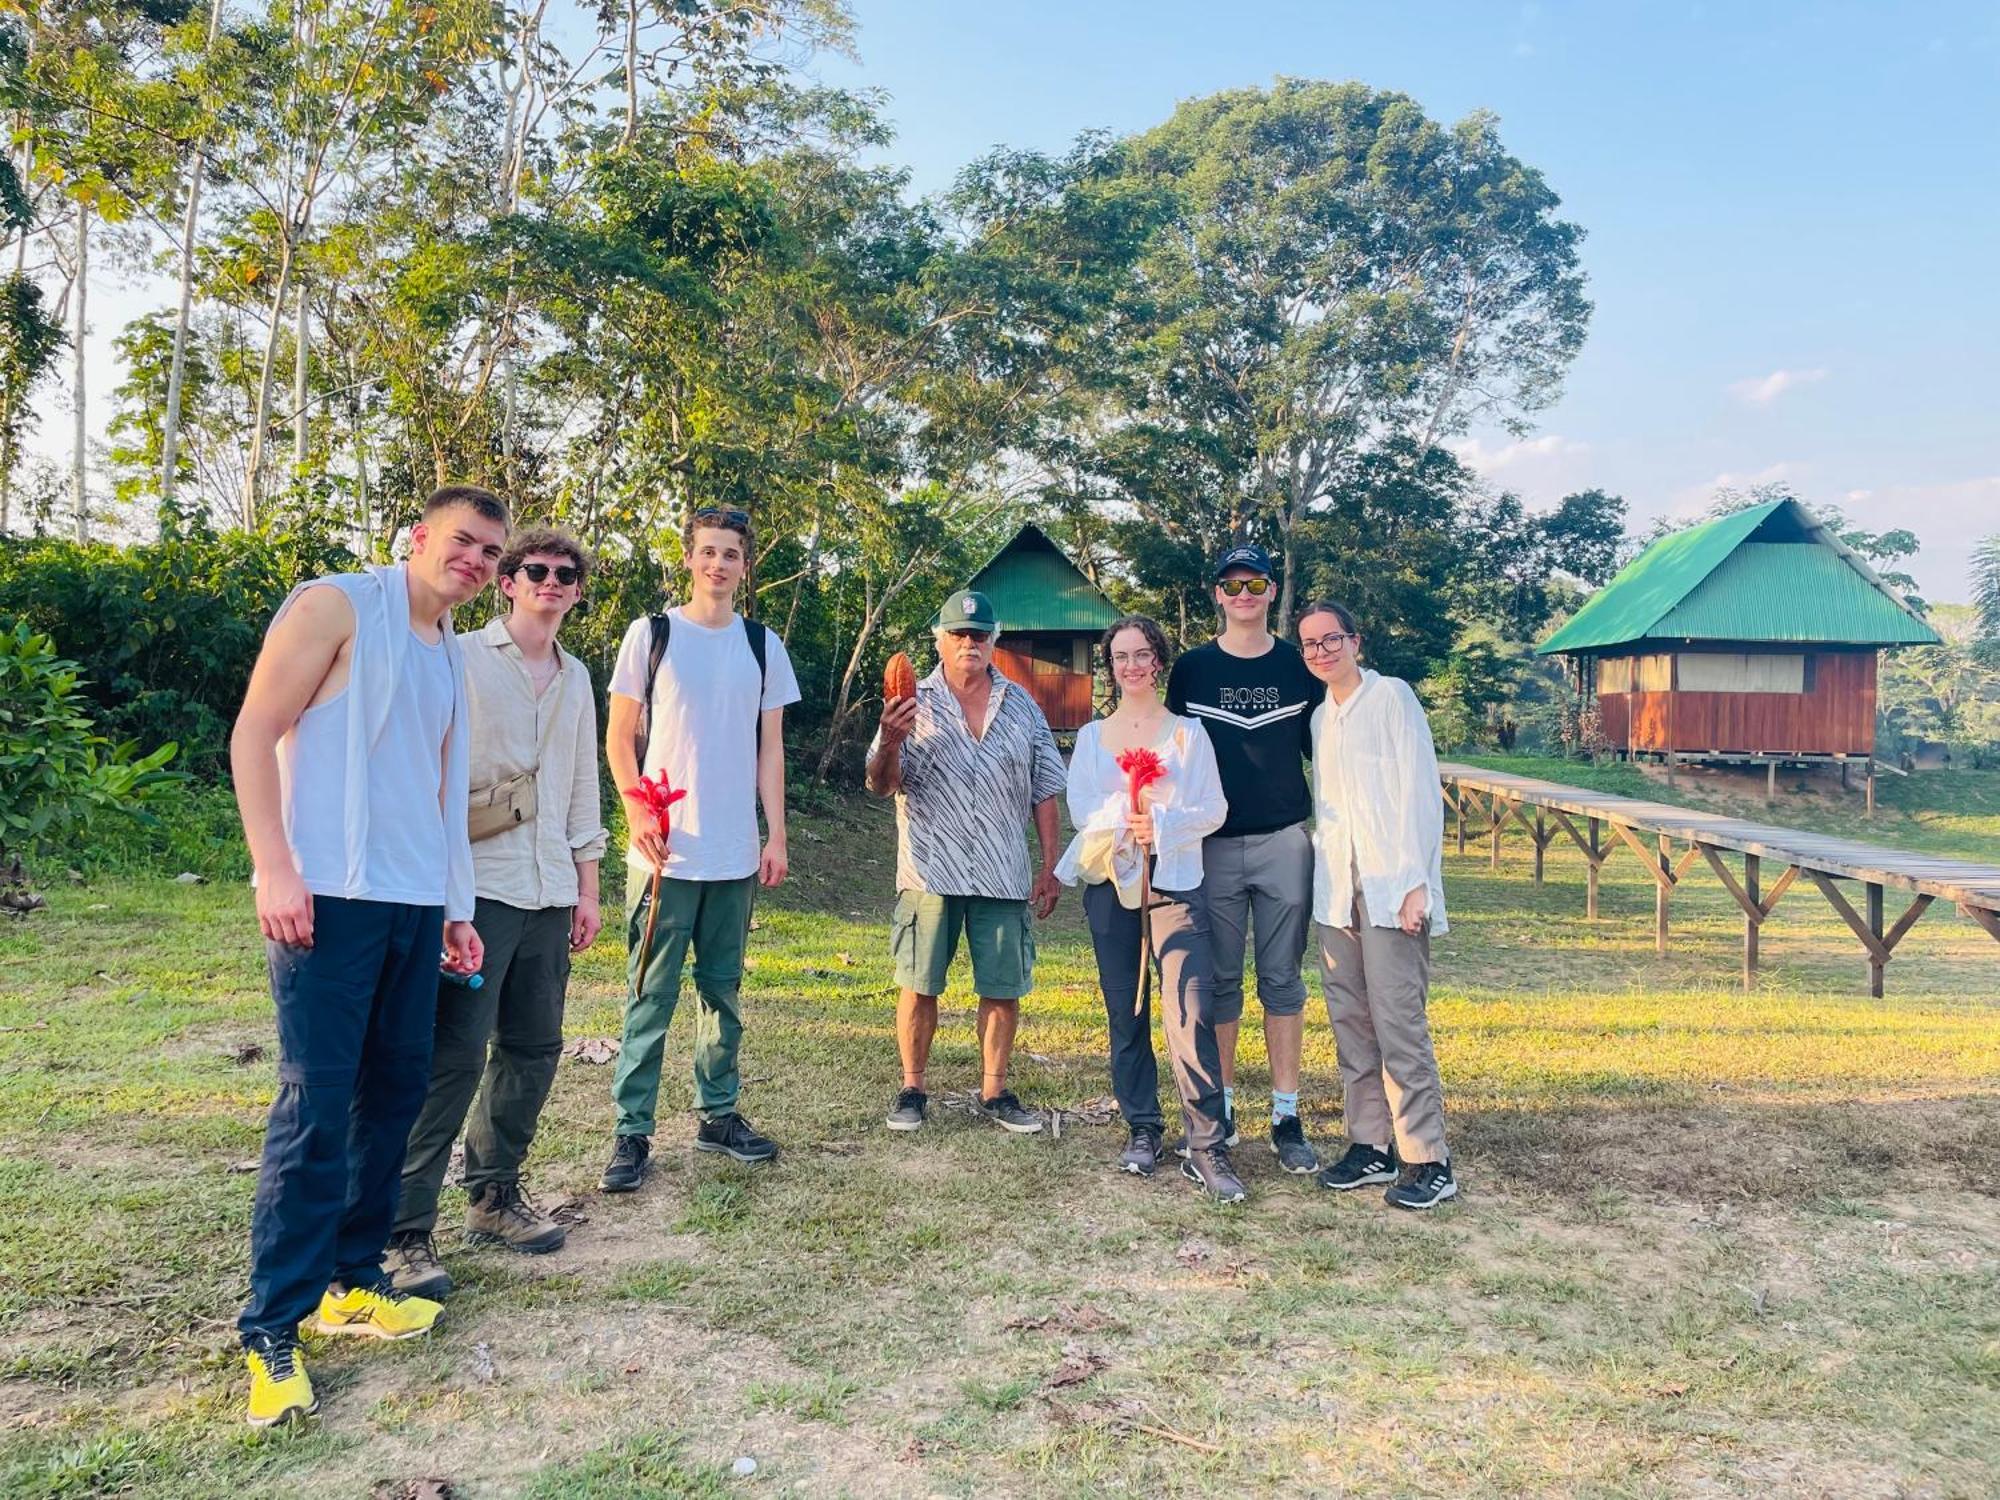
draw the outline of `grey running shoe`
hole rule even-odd
[[[1199,1186],[1212,1198],[1223,1203],[1241,1203],[1247,1196],[1244,1186],[1233,1170],[1226,1145],[1213,1148],[1192,1150],[1181,1166],[1182,1175]]]
[[[423,1231],[405,1231],[391,1236],[381,1267],[396,1291],[432,1300],[440,1300],[453,1290],[454,1282],[440,1262],[431,1233]]]
[[[1123,1171],[1144,1177],[1152,1177],[1162,1153],[1162,1132],[1158,1126],[1141,1125],[1133,1128],[1128,1145],[1118,1162]]]
[[[1274,1122],[1271,1133],[1271,1147],[1278,1160],[1282,1170],[1295,1175],[1308,1175],[1319,1171],[1320,1162],[1316,1152],[1305,1137],[1300,1119],[1295,1115],[1288,1115]]]
[[[992,1097],[982,1099],[978,1111],[1009,1132],[1024,1134],[1038,1133],[1044,1129],[1044,1121],[1039,1114],[1023,1106],[1010,1089]]]
[[[1394,1207],[1420,1211],[1433,1209],[1439,1204],[1456,1196],[1458,1189],[1448,1161],[1407,1164],[1395,1183],[1385,1191],[1385,1201]]]
[[[761,1164],[775,1159],[779,1153],[778,1145],[757,1132],[741,1114],[733,1112],[714,1116],[701,1122],[697,1128],[694,1145],[697,1151],[724,1153],[738,1161],[753,1164]]]
[[[890,1131],[909,1132],[922,1128],[926,1118],[927,1095],[923,1090],[913,1087],[905,1087],[898,1095],[885,1121],[886,1126]]]
[[[543,1254],[560,1249],[566,1241],[566,1228],[549,1217],[526,1196],[518,1183],[491,1183],[470,1202],[465,1227],[468,1243],[498,1244],[522,1253]]]
[[[616,1137],[612,1157],[600,1180],[600,1189],[607,1192],[629,1192],[638,1189],[645,1175],[650,1149],[649,1136],[621,1134]]]
[[[1340,1159],[1320,1173],[1317,1180],[1320,1187],[1336,1191],[1347,1191],[1371,1184],[1393,1182],[1398,1174],[1393,1157],[1372,1145],[1353,1143]]]

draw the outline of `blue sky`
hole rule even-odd
[[[1562,400],[1525,440],[1474,433],[1460,451],[1494,481],[1541,503],[1593,484],[1625,495],[1637,520],[1698,512],[1715,486],[1784,479],[1806,500],[1837,504],[1872,529],[1909,525],[1925,543],[1914,570],[1932,599],[1962,600],[1972,540],[2000,529],[2000,6],[1923,4],[1344,4],[1001,0],[995,4],[855,0],[860,63],[823,59],[813,69],[826,82],[882,88],[899,137],[889,156],[911,168],[917,191],[943,188],[962,164],[997,144],[1058,149],[1082,129],[1140,130],[1164,118],[1181,99],[1288,75],[1358,80],[1411,94],[1436,118],[1493,109],[1510,151],[1543,171],[1587,236],[1583,251],[1597,313]]]

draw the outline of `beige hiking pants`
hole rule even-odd
[[[1346,1131],[1350,1141],[1384,1147],[1392,1141],[1403,1164],[1446,1160],[1442,1087],[1426,1013],[1430,956],[1428,930],[1413,936],[1397,928],[1371,925],[1357,885],[1352,928],[1317,924],[1324,990],[1343,1083]]]

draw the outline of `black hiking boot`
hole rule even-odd
[[[646,1173],[651,1142],[648,1136],[620,1134],[616,1138],[612,1157],[600,1180],[600,1189],[607,1192],[621,1193],[634,1191],[640,1186]]]

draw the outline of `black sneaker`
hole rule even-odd
[[[1320,1187],[1335,1191],[1346,1191],[1372,1184],[1394,1182],[1398,1173],[1392,1155],[1371,1145],[1353,1142],[1339,1160],[1320,1173],[1317,1180]]]
[[[1316,1152],[1304,1136],[1302,1123],[1296,1115],[1288,1115],[1274,1122],[1271,1132],[1271,1146],[1282,1170],[1295,1175],[1309,1175],[1319,1170],[1320,1162]]]
[[[885,1120],[886,1127],[892,1131],[907,1132],[916,1131],[922,1127],[926,1118],[927,1095],[921,1088],[905,1087],[899,1093],[891,1110]]]
[[[1448,1161],[1407,1164],[1395,1183],[1385,1190],[1385,1200],[1390,1206],[1419,1211],[1433,1209],[1439,1204],[1456,1196],[1458,1189]]]
[[[1232,1203],[1242,1202],[1248,1194],[1232,1168],[1226,1145],[1213,1148],[1192,1150],[1181,1166],[1182,1175],[1199,1186],[1210,1196],[1219,1202]]]
[[[759,1133],[739,1113],[731,1112],[703,1120],[698,1127],[694,1144],[697,1151],[724,1153],[738,1161],[753,1164],[762,1164],[775,1159],[779,1153],[778,1145]]]
[[[639,1187],[646,1173],[651,1140],[647,1136],[621,1134],[616,1137],[612,1157],[600,1180],[600,1189],[607,1192],[631,1192]]]
[[[395,1290],[435,1301],[441,1300],[453,1290],[454,1282],[439,1260],[431,1233],[413,1229],[392,1235],[385,1252],[382,1268]]]
[[[1142,1125],[1133,1128],[1128,1145],[1118,1162],[1123,1171],[1144,1177],[1151,1177],[1155,1171],[1162,1152],[1163,1133],[1158,1126]]]
[[[1007,1131],[1022,1134],[1038,1133],[1045,1128],[1041,1115],[1024,1107],[1012,1091],[1008,1090],[990,1098],[981,1099],[978,1111]]]

